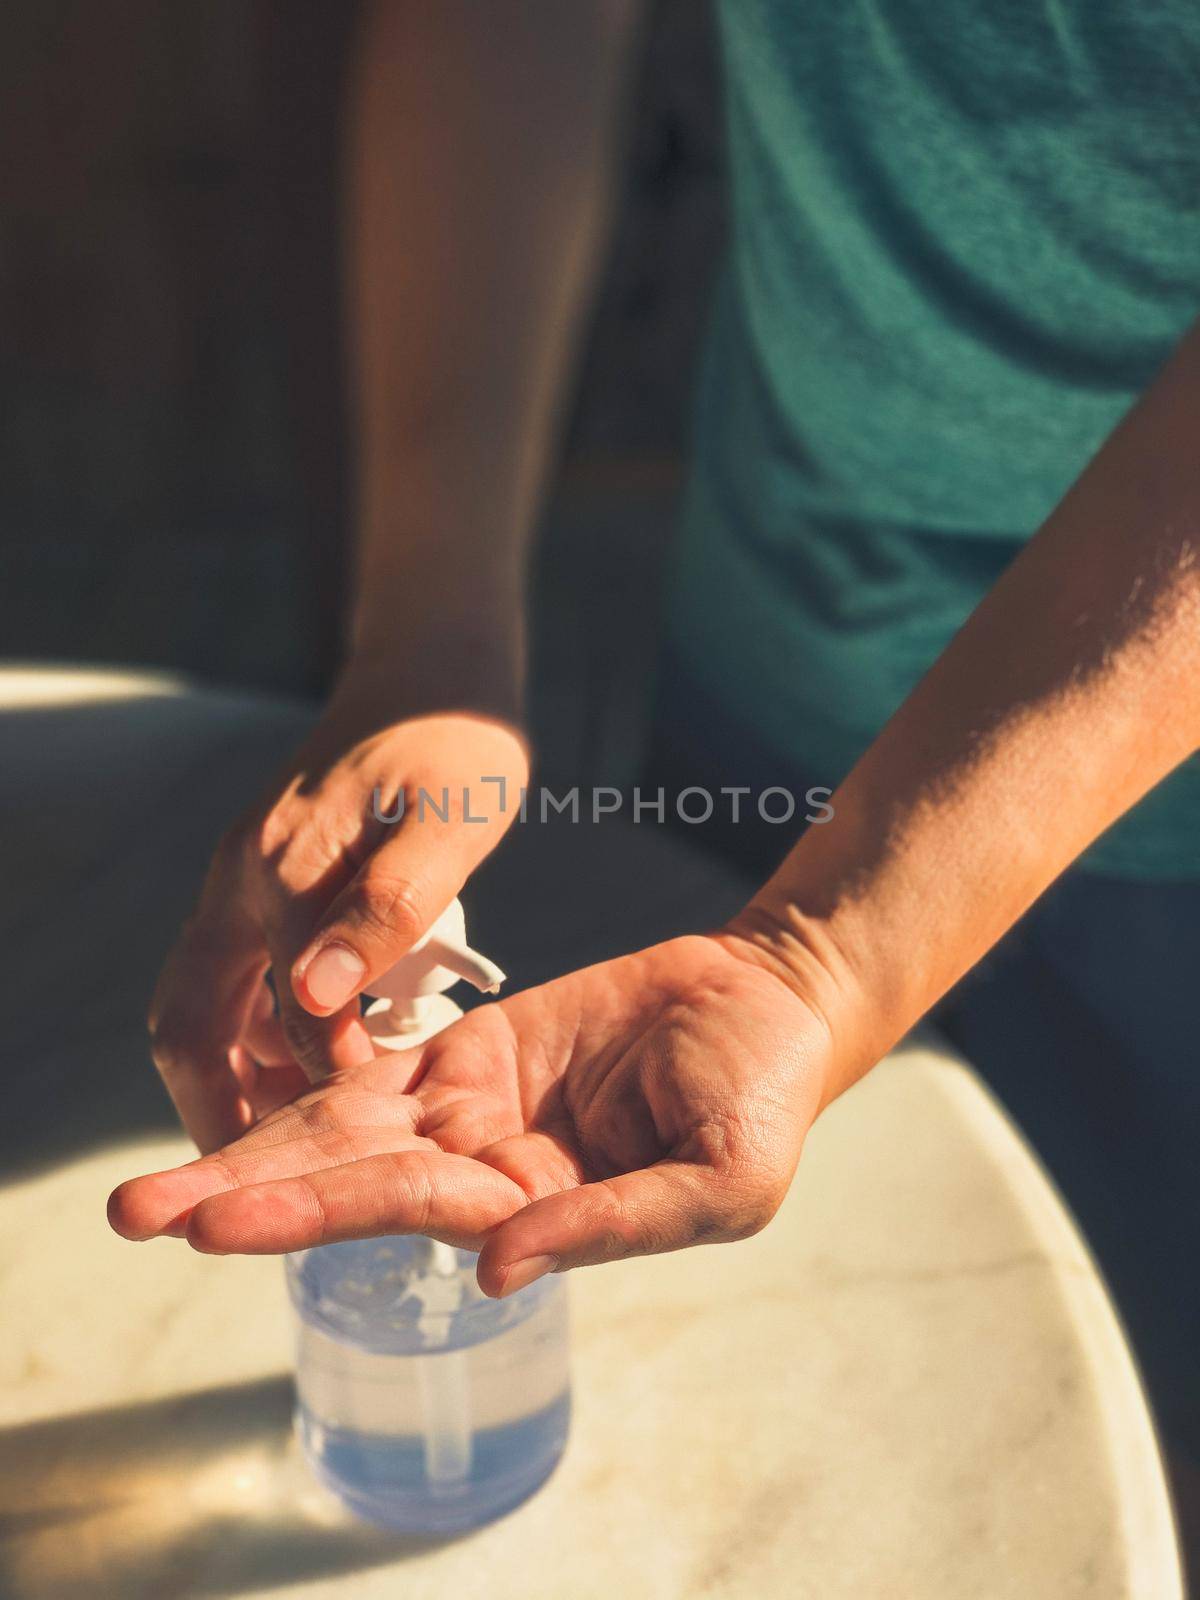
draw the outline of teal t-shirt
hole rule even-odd
[[[1070,485],[1200,312],[1200,4],[1185,0],[726,0],[718,7],[725,64],[733,227],[700,379],[694,461],[669,595],[671,649],[701,686],[767,746],[823,784],[839,780]],[[1200,877],[1200,763],[1189,762],[1118,823],[1083,859],[1097,870],[1149,878]]]

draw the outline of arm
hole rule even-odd
[[[514,812],[482,778],[502,777],[514,792],[529,774],[521,723],[522,607],[526,550],[605,221],[634,0],[517,0],[481,5],[468,0],[375,0],[364,12],[348,112],[347,286],[357,467],[358,568],[350,655],[330,702],[310,738],[218,846],[197,907],[165,964],[149,1014],[154,1059],[187,1127],[203,1148],[213,1148],[326,1072],[370,1058],[356,997],[422,933],[502,835]],[[450,820],[376,825],[369,810],[373,789],[383,791],[385,815],[421,788],[453,798]],[[460,797],[469,785],[471,811],[487,823],[462,825]],[[277,1019],[262,978],[270,967],[276,977]]]
[[[824,1096],[829,1100],[869,1067],[1004,933],[1078,853],[1200,745],[1200,331],[1196,325],[1154,383],[851,773],[834,799],[835,821],[805,835],[745,914],[741,926],[776,969],[821,1007],[834,1033],[836,1066]]]
[[[354,349],[360,545],[353,636],[354,670],[376,669],[403,688],[406,703],[425,696],[444,706],[447,680],[480,704],[519,718],[524,560],[608,211],[634,0],[518,0],[499,6],[444,0],[436,5],[378,0],[367,11],[352,96],[348,184],[348,299]]]

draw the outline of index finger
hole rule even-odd
[[[187,1225],[187,1241],[203,1253],[273,1254],[355,1239],[397,1234],[422,1234],[464,1249],[478,1250],[492,1228],[528,1203],[528,1196],[512,1179],[474,1158],[426,1149],[395,1151],[277,1181],[241,1187],[203,1201],[193,1209]]]

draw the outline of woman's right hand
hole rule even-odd
[[[356,997],[419,938],[501,837],[517,812],[528,774],[528,750],[521,732],[510,722],[466,710],[397,717],[394,698],[351,676],[344,680],[312,734],[257,804],[230,829],[216,850],[195,911],[185,924],[159,978],[149,1016],[153,1058],[185,1126],[203,1152],[217,1148],[330,1071],[354,1067],[373,1056]],[[379,821],[396,814],[398,796],[405,802],[399,821]],[[417,806],[420,789],[433,799]],[[265,980],[271,972],[275,1002]]]

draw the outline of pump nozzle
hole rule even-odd
[[[423,948],[439,966],[448,969],[458,977],[472,984],[477,990],[487,993],[498,992],[506,976],[497,965],[465,943],[452,942],[444,937],[431,936]]]
[[[449,998],[439,1002],[436,998],[462,978],[483,992],[496,993],[506,976],[501,969],[467,943],[463,908],[456,898],[398,963],[369,984],[369,993],[380,1001],[367,1012],[368,1031],[380,1039],[399,1040],[403,1034],[414,1044],[418,1033],[425,1036],[445,1025],[459,1013]],[[403,1048],[401,1042],[393,1042],[384,1048]]]
[[[392,967],[368,986],[371,995],[396,1001],[441,993],[463,978],[483,992],[496,992],[506,975],[492,962],[469,946],[466,939],[465,918],[461,904],[456,898],[435,921],[420,940]]]

